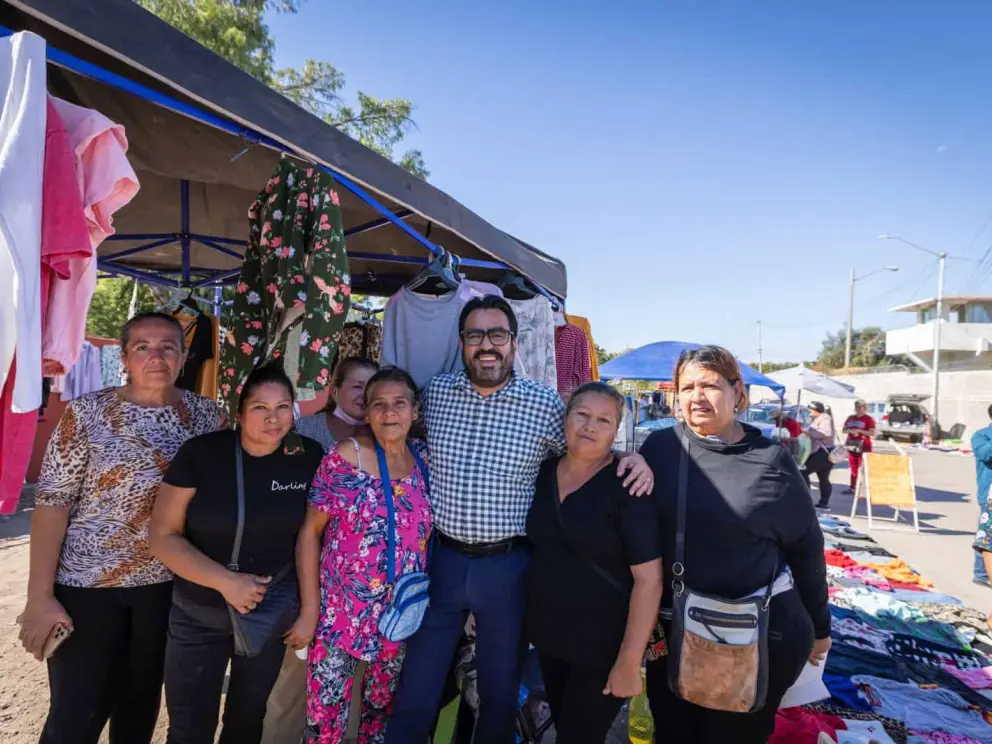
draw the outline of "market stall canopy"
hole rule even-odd
[[[683,351],[701,348],[700,344],[671,341],[664,341],[649,344],[615,358],[600,368],[600,378],[607,380],[628,380],[667,381],[672,380],[675,364]],[[784,391],[784,387],[777,382],[763,375],[738,359],[743,381],[747,385],[758,385],[768,387],[780,394]]]
[[[125,126],[130,145],[129,157],[141,181],[141,193],[114,219],[118,234],[143,236],[132,241],[108,241],[100,247],[100,257],[135,270],[185,272],[188,279],[238,269],[247,231],[247,209],[266,183],[282,153],[327,167],[341,177],[341,199],[353,278],[399,273],[399,281],[418,272],[428,254],[425,245],[439,245],[460,258],[472,278],[496,278],[504,263],[563,299],[567,291],[564,263],[515,240],[444,193],[319,119],[131,1],[67,2],[63,0],[14,0],[0,4],[0,24],[12,31],[32,31],[45,38],[49,46],[49,89],[56,96],[99,111]],[[176,243],[136,251],[154,236],[181,233],[213,237],[226,252],[194,239],[185,263]],[[180,195],[187,192],[189,228],[183,226]],[[381,204],[396,216],[391,220],[357,192]],[[374,258],[379,256],[399,259],[388,264]]]
[[[768,377],[783,386],[788,393],[803,391],[809,392],[826,397],[848,399],[857,397],[854,391],[854,387],[841,382],[824,374],[800,365],[800,366],[770,373]]]

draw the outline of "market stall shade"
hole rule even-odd
[[[600,378],[606,380],[625,380],[670,381],[678,358],[683,351],[701,348],[700,344],[672,341],[663,341],[646,345],[622,355],[600,367]],[[743,381],[747,386],[756,385],[767,387],[780,394],[784,391],[784,387],[774,380],[761,374],[745,363],[738,361]]]
[[[789,393],[809,392],[822,396],[832,398],[852,399],[857,397],[853,386],[841,382],[824,374],[801,365],[796,367],[771,373],[767,376],[784,388]]]
[[[235,280],[247,232],[247,209],[283,154],[331,169],[340,185],[351,270],[357,290],[389,295],[418,271],[438,244],[461,258],[465,273],[478,280],[494,279],[509,266],[561,299],[566,295],[565,265],[507,235],[447,195],[320,120],[129,0],[102,0],[98,3],[67,3],[61,0],[17,0],[0,5],[0,35],[25,29],[43,36],[49,45],[49,92],[74,103],[98,110],[126,128],[130,145],[128,155],[141,181],[141,193],[114,219],[118,235],[100,246],[101,269],[131,276],[168,272],[173,285],[177,277],[187,286]]]

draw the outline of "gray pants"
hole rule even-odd
[[[287,647],[278,679],[268,699],[261,744],[300,744],[306,723],[307,705],[306,691],[307,669],[307,662],[298,658],[293,650]]]

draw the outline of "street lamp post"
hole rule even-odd
[[[933,423],[939,435],[939,373],[942,313],[944,288],[945,266],[946,261],[949,257],[967,261],[971,259],[948,256],[947,251],[936,252],[898,236],[882,235],[878,239],[893,240],[900,242],[937,258],[939,266],[938,277],[938,285],[936,301],[936,315],[934,333],[934,345],[932,367],[932,407]]]
[[[855,283],[881,272],[886,271],[894,272],[898,271],[898,267],[894,266],[886,266],[859,277],[856,276],[854,267],[851,269],[849,289],[849,295],[846,338],[845,353],[845,368],[850,367],[851,359],[852,342],[853,320],[854,296]]]

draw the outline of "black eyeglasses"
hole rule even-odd
[[[510,331],[504,328],[491,328],[489,329],[471,329],[463,331],[462,336],[464,343],[469,346],[477,346],[481,345],[487,336],[493,346],[501,347],[509,343],[514,334]]]

